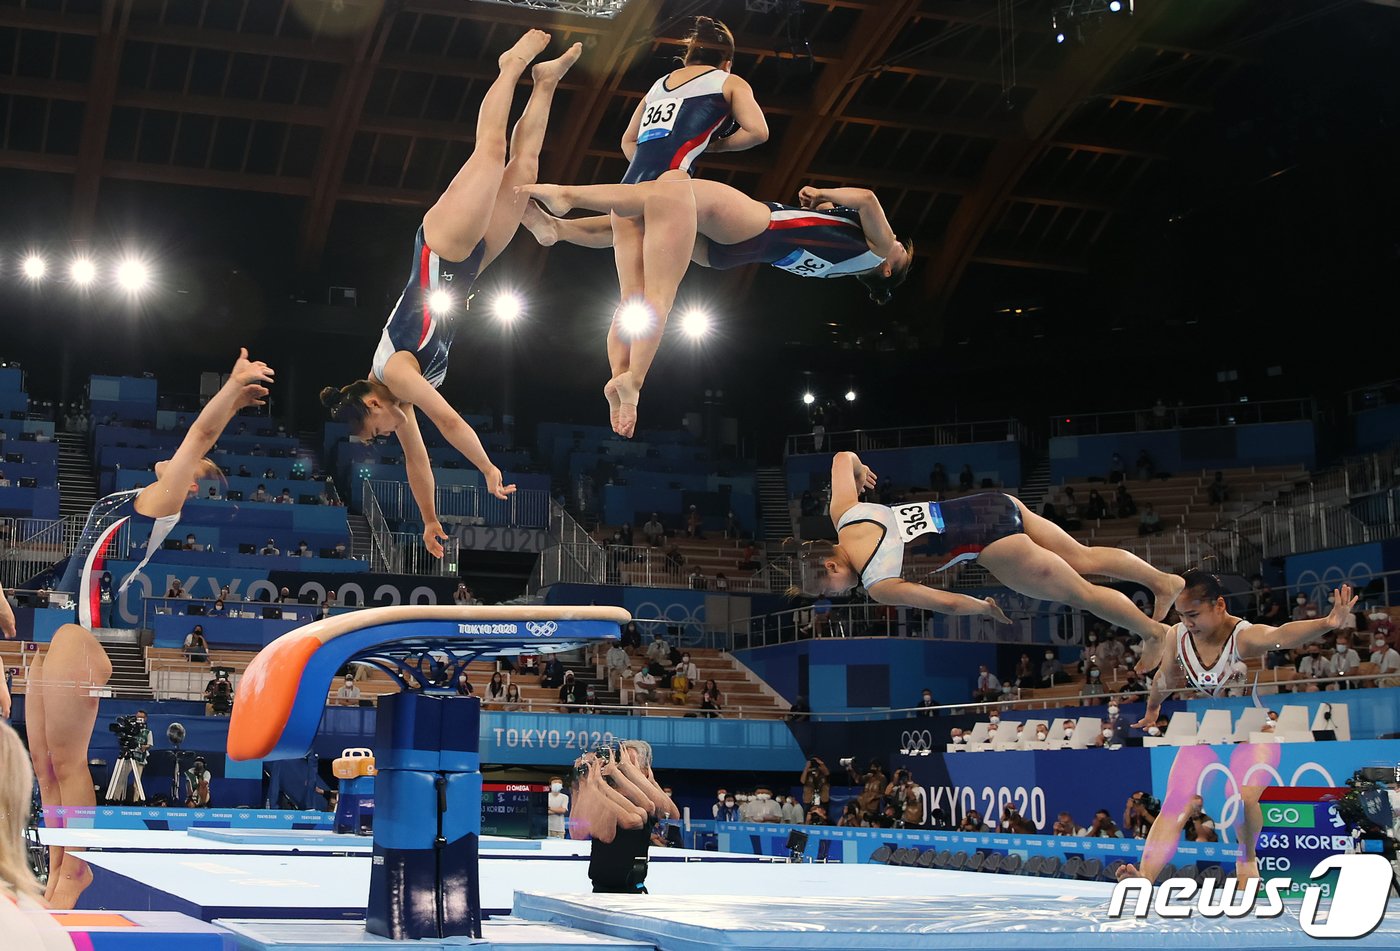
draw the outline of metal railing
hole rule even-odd
[[[860,452],[896,448],[959,445],[980,442],[1014,441],[1023,444],[1029,444],[1031,437],[1025,426],[1014,418],[877,429],[795,434],[787,435],[785,442],[785,455],[816,453],[833,453],[845,450]]]
[[[1110,412],[1064,413],[1049,418],[1051,436],[1067,436],[1135,432],[1142,431],[1311,420],[1317,418],[1316,402],[1310,397],[1292,399],[1155,407]]]
[[[685,558],[706,557],[695,548],[688,549],[685,556],[679,559],[656,547],[609,545],[604,548],[606,563],[605,584],[647,587],[677,587],[720,592],[756,593],[772,591],[769,576],[759,567],[741,573],[736,569],[733,578],[720,571],[709,575],[697,567],[686,565]],[[715,557],[732,557],[734,549],[714,548]]]
[[[68,516],[57,520],[26,518],[9,518],[0,520],[0,580],[7,588],[17,586],[50,570],[56,562],[69,555],[75,549],[84,527],[85,519]],[[129,527],[124,525],[114,540],[113,551],[124,552],[129,551]]]
[[[603,584],[607,576],[608,559],[602,546],[558,503],[548,499],[550,546],[541,554],[527,590],[531,595],[548,586],[557,583]]]
[[[444,554],[440,560],[428,552],[421,536],[414,533],[391,531],[374,489],[376,482],[365,479],[362,497],[362,513],[371,531],[370,546],[370,559],[371,571],[384,573],[441,576],[455,576],[458,572],[458,541],[451,537],[442,542]],[[402,483],[378,483],[393,486],[402,486]]]
[[[548,526],[550,494],[544,490],[519,490],[502,501],[478,486],[454,485],[438,485],[435,489],[435,506],[439,519],[446,525],[455,520],[495,526],[531,528],[544,528]],[[367,485],[372,488],[382,515],[388,520],[399,521],[421,520],[421,516],[408,483],[384,480],[367,480]]]

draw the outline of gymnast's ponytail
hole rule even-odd
[[[322,403],[327,409],[332,420],[348,424],[352,434],[359,435],[368,411],[363,400],[372,393],[372,388],[369,380],[358,380],[342,388],[326,387],[321,390],[319,395]]]
[[[685,48],[684,65],[710,65],[721,67],[733,61],[735,53],[735,43],[732,33],[722,21],[706,16],[697,16],[691,32],[682,44]]]
[[[788,598],[809,597],[814,598],[826,593],[826,562],[832,558],[835,550],[835,544],[826,540],[797,541],[791,536],[782,542],[782,553],[795,556],[795,583],[784,592]]]
[[[892,297],[893,291],[905,281],[913,261],[914,245],[912,240],[906,239],[901,243],[906,253],[906,259],[901,268],[892,271],[888,277],[884,275],[880,267],[874,268],[855,275],[860,282],[865,286],[872,301],[882,306],[888,303]]]

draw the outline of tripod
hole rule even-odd
[[[136,763],[132,754],[123,751],[116,762],[106,795],[107,803],[118,802],[118,796],[125,797],[128,776],[134,781],[136,802],[143,803],[147,800],[140,776],[145,765]]]

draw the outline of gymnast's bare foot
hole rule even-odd
[[[540,203],[548,212],[556,217],[562,217],[566,215],[572,210],[573,206],[564,196],[565,186],[549,184],[536,184],[515,186],[517,193],[524,194]]]
[[[1167,575],[1168,583],[1159,587],[1153,587],[1154,599],[1154,607],[1152,615],[1152,619],[1159,622],[1164,619],[1185,586],[1185,579],[1178,575]]]
[[[1247,861],[1241,858],[1236,865],[1236,876],[1239,886],[1243,888],[1249,888],[1251,881],[1257,882],[1259,878],[1257,859]]]
[[[559,233],[555,218],[547,214],[533,201],[527,201],[522,216],[522,224],[535,238],[540,246],[547,247],[551,246],[559,240]]]
[[[581,42],[576,42],[562,55],[556,59],[537,64],[532,68],[532,77],[535,83],[558,83],[580,56],[582,51]]]
[[[498,60],[498,67],[503,70],[512,65],[510,60],[519,60],[522,64],[521,68],[535,59],[548,45],[551,35],[539,29],[528,30],[509,50],[501,54]]]
[[[604,393],[610,404],[610,421],[613,425],[614,432],[630,439],[634,435],[637,419],[637,409],[639,398],[639,389],[634,382],[630,372],[624,372],[615,377],[605,386]]]
[[[93,882],[93,874],[89,865],[70,851],[65,853],[61,869],[50,869],[50,875],[59,878],[49,901],[52,908],[63,910],[75,909],[82,892]]]
[[[1124,863],[1117,868],[1116,875],[1118,881],[1122,881],[1128,878],[1142,877],[1137,867],[1129,863]]]

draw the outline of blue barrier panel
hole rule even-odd
[[[46,825],[54,827],[110,829],[159,829],[169,831],[181,831],[194,827],[269,829],[332,830],[333,814],[326,812],[247,809],[176,809],[105,806],[101,807],[55,807],[45,810]]]
[[[27,488],[16,486],[0,487],[0,515],[16,517],[28,517],[52,520],[59,518],[59,490],[55,485],[39,488]]]
[[[867,863],[876,849],[884,845],[910,848],[1020,855],[1023,860],[1035,856],[1056,856],[1063,862],[1070,857],[1095,858],[1106,864],[1115,860],[1136,861],[1142,850],[1143,840],[1042,835],[1019,835],[944,831],[820,826],[795,826],[778,823],[729,823],[702,821],[689,823],[693,831],[716,833],[719,850],[744,854],[788,856],[787,837],[790,829],[800,829],[809,836],[805,856],[816,857],[825,844],[825,856],[830,862]],[[1192,843],[1178,851],[1200,863],[1234,865],[1239,847],[1215,843]]]
[[[153,646],[160,648],[180,648],[185,637],[196,625],[200,625],[211,649],[258,649],[284,633],[314,618],[319,609],[304,608],[306,619],[273,620],[181,615],[156,615],[151,619],[154,635]]]

